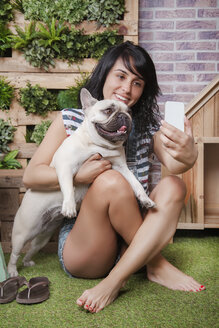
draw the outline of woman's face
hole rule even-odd
[[[120,101],[124,103],[130,107],[137,103],[142,94],[144,87],[145,83],[143,79],[133,66],[133,71],[137,73],[135,75],[127,69],[124,64],[122,59],[118,58],[114,65],[109,72],[105,81],[103,89],[103,93],[104,99],[112,99]]]

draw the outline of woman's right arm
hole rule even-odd
[[[24,172],[23,181],[25,187],[30,188],[36,190],[57,190],[60,188],[55,168],[49,166],[52,160],[54,154],[58,148],[62,143],[67,136],[65,128],[63,122],[62,118],[62,114],[60,113],[50,126],[41,144],[37,149]]]

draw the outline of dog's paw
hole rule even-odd
[[[155,201],[154,203],[147,195],[144,195],[142,198],[142,194],[140,197],[139,195],[139,199],[142,206],[148,208],[152,208],[156,207]]]
[[[76,205],[76,204],[71,201],[64,201],[63,203],[62,210],[61,212],[63,216],[68,217],[70,218],[75,217],[77,216]]]
[[[35,262],[31,260],[30,261],[24,260],[23,261],[23,265],[26,267],[31,267],[35,265]]]
[[[19,275],[17,269],[17,267],[13,265],[13,266],[8,265],[8,273],[10,277],[17,277]]]

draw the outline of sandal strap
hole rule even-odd
[[[44,287],[48,286],[48,283],[45,281],[42,281],[38,282],[33,285],[31,285],[28,281],[27,284],[25,283],[27,285],[28,289],[28,299],[30,298],[30,294],[33,289],[39,286],[46,286]]]
[[[22,279],[27,280],[23,277],[19,277],[20,276],[16,277],[13,277],[9,278],[2,282],[0,282],[0,291],[1,289],[0,295],[2,299],[4,296],[4,289],[7,284],[11,282],[16,281],[19,288],[20,286],[20,278],[24,278]],[[23,285],[23,280],[22,283]]]

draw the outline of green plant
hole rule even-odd
[[[20,98],[19,100],[22,106],[24,107],[27,114],[34,113],[40,115],[44,117],[47,116],[48,112],[51,111],[57,110],[58,108],[57,102],[56,95],[49,91],[45,88],[39,86],[38,84],[32,87],[29,81],[26,88],[21,88],[19,92]]]
[[[12,46],[13,35],[11,31],[9,29],[5,24],[0,22],[0,57],[4,56],[5,53],[8,48],[9,50]]]
[[[12,8],[15,10],[19,11],[24,14],[23,1],[24,0],[11,0]]]
[[[22,168],[22,165],[15,159],[19,151],[18,150],[14,150],[12,151],[11,151],[7,154],[4,156],[3,160],[0,161],[0,169],[17,169]]]
[[[67,31],[67,33],[63,34],[61,38],[60,47],[60,53],[58,56],[59,59],[63,59],[68,61],[69,65],[70,64],[74,62],[79,62],[83,59],[89,57],[89,52],[90,54],[88,42],[89,36],[84,34],[84,32],[80,30],[78,30],[73,27],[72,26],[71,30]]]
[[[55,67],[55,63],[54,60],[56,56],[57,58],[55,51],[50,47],[44,47],[39,44],[39,40],[35,39],[30,43],[24,51],[24,56],[27,61],[33,66],[42,68],[46,71],[48,71],[50,66]]]
[[[7,80],[3,77],[0,77],[0,109],[3,110],[8,110],[10,107],[12,100],[14,96],[14,87],[10,85],[10,83],[6,81]]]
[[[0,21],[6,23],[12,20],[13,19],[12,6],[10,2],[10,0],[1,0],[0,11]]]
[[[69,108],[78,108],[78,101],[79,93],[81,89],[85,84],[87,81],[89,77],[89,74],[87,73],[82,73],[80,79],[79,77],[76,81],[76,85],[71,87],[68,88],[70,89],[60,91],[58,94],[57,99],[58,104],[60,109]]]
[[[87,18],[88,20],[97,21],[98,25],[103,25],[107,27],[111,25],[119,22],[119,19],[121,19],[125,11],[125,9],[124,0],[98,0],[100,1],[95,0],[91,0],[89,1]]]
[[[47,0],[43,0],[45,1],[39,0],[33,0],[35,1],[29,0],[22,0],[22,3],[24,11],[24,16],[26,20],[31,20],[44,21],[44,22],[49,18],[55,17],[55,18],[59,19],[58,12],[57,7],[58,9],[59,3],[61,1]]]
[[[6,153],[10,151],[10,149],[8,146],[8,144],[12,141],[14,137],[14,133],[16,130],[16,128],[11,125],[10,122],[11,121],[6,121],[2,119],[0,119],[0,152]]]
[[[75,25],[76,25],[86,19],[89,20],[97,21],[99,25],[109,26],[118,22],[122,17],[125,11],[125,0],[64,0],[66,1],[59,0],[53,1],[55,0],[33,0],[35,1],[27,0],[23,0],[22,3],[24,9],[25,19],[39,20],[46,22],[48,18],[50,19],[53,17],[57,19],[63,20]]]
[[[67,0],[63,1],[58,1],[58,4],[56,8],[59,19],[64,20],[72,24],[78,24],[84,20],[86,19],[88,13],[89,1],[87,0],[73,0],[75,1],[70,0]]]
[[[39,41],[39,45],[45,47],[45,48],[50,47],[58,53],[60,53],[60,51],[58,45],[61,39],[61,35],[69,29],[61,22],[57,22],[57,25],[55,19],[53,16],[51,23],[48,20],[46,26],[41,23],[38,23],[37,28],[38,26],[39,32],[38,31],[37,36],[40,40]]]
[[[100,59],[107,49],[113,45],[121,43],[123,39],[123,37],[118,35],[116,30],[107,30],[101,33],[95,33],[89,36],[88,44],[89,44],[90,53],[90,57],[93,58]]]
[[[33,1],[27,0],[23,0],[23,4],[25,19],[32,19],[45,22],[53,17],[57,19],[65,20],[72,24],[77,24],[84,20],[87,14],[88,0],[73,0],[75,1],[69,0],[62,1],[60,0],[56,1],[50,0],[37,0]]]
[[[23,30],[18,26],[16,24],[15,28],[17,33],[18,34],[13,36],[13,47],[16,49],[25,49],[37,36],[36,26],[36,22],[32,21],[28,24],[26,24],[24,30]]]
[[[41,124],[37,124],[34,129],[34,130],[30,139],[38,145],[41,143],[48,129],[52,122],[49,120],[45,121],[44,120]]]

